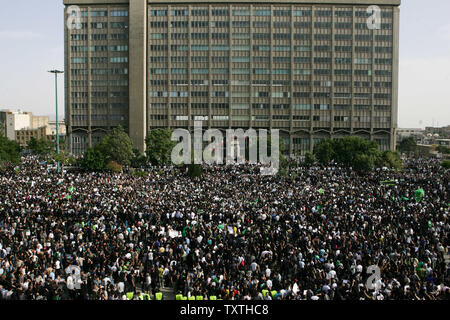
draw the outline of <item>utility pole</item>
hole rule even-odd
[[[58,89],[57,80],[58,74],[63,74],[64,72],[65,71],[61,71],[54,69],[56,70],[49,71],[49,73],[53,73],[55,76],[55,90],[56,110],[56,138],[57,152],[58,157],[60,153],[59,142],[59,128],[58,109]],[[58,158],[57,165],[57,170],[59,174],[61,172],[61,168],[60,163]]]

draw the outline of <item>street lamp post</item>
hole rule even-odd
[[[56,138],[57,152],[58,157],[60,153],[59,142],[59,128],[58,109],[58,93],[57,78],[58,74],[60,74],[64,73],[64,71],[54,70],[50,71],[49,72],[49,73],[53,73],[55,76],[55,90],[56,110]],[[61,169],[59,160],[58,158],[57,165],[57,170],[59,174],[61,171]]]

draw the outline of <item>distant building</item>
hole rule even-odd
[[[430,134],[434,135],[436,134],[441,137],[446,138],[450,138],[450,125],[449,125],[445,127],[426,127],[425,130],[426,134]]]
[[[29,112],[6,110],[0,110],[0,128],[5,136],[9,139],[17,142],[23,150],[27,150],[29,142],[32,138],[56,141],[56,121],[50,121],[48,116],[36,116]],[[66,127],[64,121],[59,121],[59,127],[58,129],[61,141],[63,140],[66,134]]]
[[[22,150],[28,150],[28,146],[31,139],[34,138],[37,140],[41,140],[42,139],[46,140],[47,138],[46,132],[46,128],[44,125],[43,127],[37,128],[36,129],[32,128],[26,128],[19,130],[15,131],[15,140],[19,145]]]
[[[425,130],[418,128],[401,128],[397,129],[397,140],[398,144],[401,140],[411,137],[415,138],[417,143],[419,144],[423,143],[424,136],[425,132]]]

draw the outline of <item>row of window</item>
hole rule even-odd
[[[314,60],[310,57],[294,57],[294,63],[310,64],[313,60],[316,63],[325,63],[332,64],[332,58],[326,57],[314,57]],[[169,57],[165,56],[150,56],[149,61],[155,63],[168,63]],[[234,56],[230,59],[235,63],[250,63],[250,57],[246,56]],[[204,63],[209,63],[209,56],[191,56],[191,62],[195,63],[199,62]],[[188,56],[173,56],[169,59],[173,63],[188,63]],[[392,65],[392,58],[376,58],[374,60],[375,64],[388,65]],[[273,56],[273,63],[291,63],[291,57],[281,57]],[[229,56],[213,56],[211,59],[213,63],[224,62],[229,62]],[[252,58],[254,63],[270,63],[270,57],[262,57],[256,56]],[[372,64],[372,59],[368,58],[356,58],[353,60],[355,64]],[[335,64],[352,64],[352,59],[350,58],[335,58]]]
[[[158,10],[150,10],[150,16],[173,16],[189,16],[189,10],[185,9],[168,10],[164,9],[160,9]],[[253,16],[272,16],[271,8],[255,8],[252,12]],[[191,16],[209,16],[209,9],[203,8],[201,9],[191,9]],[[250,16],[251,12],[249,8],[244,9],[236,9],[232,10],[232,16]],[[304,9],[293,9],[293,16],[312,16],[312,10]],[[273,9],[273,16],[291,16],[291,9]],[[229,16],[230,12],[229,9],[212,9],[211,14],[213,16]],[[332,10],[315,10],[313,14],[317,17],[332,17]],[[349,10],[335,10],[335,16],[340,17],[353,17],[353,11]],[[355,11],[355,17],[370,17],[372,14],[365,11]],[[393,11],[382,11],[380,15],[384,18],[393,18]]]
[[[285,52],[291,51],[291,46],[287,45],[278,45],[274,46],[266,45],[253,45],[253,51],[264,51]],[[208,45],[191,45],[191,51],[210,51],[210,47],[212,51],[230,51],[230,46],[226,45],[212,45],[211,47]],[[336,52],[352,52],[354,47],[355,52],[364,53],[372,52],[372,46],[335,46],[334,48]],[[328,45],[318,45],[313,47],[309,45],[302,45],[300,46],[294,46],[294,51],[300,52],[313,51],[322,51],[330,52],[332,51],[332,47]],[[375,53],[393,53],[393,48],[389,46],[375,46]],[[169,47],[168,45],[150,45],[150,51],[168,51]],[[170,48],[173,51],[189,51],[189,45],[171,45]],[[234,51],[250,51],[250,46],[246,45],[233,45],[231,48]],[[107,46],[92,46],[90,51],[107,51]]]
[[[149,96],[154,98],[161,97],[182,98],[189,97],[189,91],[173,91],[169,92],[165,91],[151,91]],[[290,98],[292,93],[288,92],[253,92],[252,96],[256,98]],[[313,94],[310,92],[293,92],[292,97],[297,98],[331,98],[331,93],[327,92],[314,92]],[[246,91],[237,91],[232,93],[232,97],[237,98],[250,98],[250,92]],[[211,91],[211,97],[231,97],[228,91]],[[191,97],[209,97],[209,92],[207,91],[190,91]],[[343,93],[339,92],[334,94],[334,99],[352,99],[352,93]],[[372,93],[354,93],[353,97],[357,99],[372,99]],[[391,99],[392,95],[389,93],[375,93],[373,95],[374,99]]]
[[[287,40],[291,39],[291,33],[274,33],[272,37],[275,40]],[[171,33],[171,40],[185,40],[189,38],[189,33]],[[348,34],[335,34],[335,40],[340,41],[352,41],[354,35]],[[163,40],[168,39],[168,33],[150,33],[150,39],[155,40]],[[191,33],[191,39],[198,40],[205,40],[209,39],[209,33]],[[229,33],[211,33],[211,38],[214,40],[224,40],[229,39]],[[354,36],[355,41],[372,41],[373,36],[369,34],[358,34]],[[250,39],[250,33],[232,33],[232,39],[242,40],[246,40]],[[271,33],[253,33],[253,39],[256,40],[266,39],[267,40],[271,39]],[[332,40],[332,35],[330,34],[314,34],[314,40]],[[312,36],[310,33],[306,34],[296,34],[293,35],[295,40],[311,40]],[[392,35],[375,35],[375,41],[392,41]],[[97,34],[95,35],[91,35],[91,40],[106,40],[106,34]],[[72,40],[87,40],[87,35],[77,34],[72,35]],[[92,39],[94,36],[101,36],[105,39]],[[112,38],[117,35],[111,35]],[[128,35],[124,34],[128,37]]]
[[[128,17],[129,13],[129,11],[127,10],[111,10],[110,12],[110,16],[113,17]],[[93,17],[107,17],[108,15],[108,11],[104,10],[95,10],[90,12],[90,16]],[[83,11],[82,16],[87,16],[87,11]]]
[[[122,115],[112,114],[108,116],[108,115],[98,115],[93,114],[92,116],[91,114],[91,121],[106,121],[109,119],[108,118],[113,121],[127,121],[128,119],[128,115]],[[88,115],[72,115],[72,120],[75,121],[88,121],[89,117]]]
[[[330,122],[332,118],[328,115],[313,115],[313,121]],[[353,116],[353,121],[367,123],[371,122],[371,118],[368,116]],[[273,115],[271,120],[278,121],[290,121],[291,119],[289,115]],[[250,116],[246,115],[233,115],[232,118],[233,121],[250,121]],[[311,117],[308,115],[294,115],[292,119],[295,121],[310,121]],[[150,115],[150,120],[167,120],[169,115],[157,114]],[[252,121],[269,121],[270,117],[265,115],[257,115],[252,117]],[[352,118],[349,116],[334,116],[334,122],[347,122]],[[375,117],[374,121],[378,123],[390,123],[392,118],[388,117]],[[170,118],[175,121],[188,121],[190,116],[180,116],[174,115]],[[229,121],[229,116],[212,116],[212,121]],[[209,116],[191,116],[191,119],[195,121],[208,121]]]
[[[106,33],[104,34],[91,34],[89,38],[90,40],[97,41],[105,41],[108,39],[108,35]],[[86,34],[72,34],[71,36],[71,40],[74,41],[87,41],[88,39],[88,35]],[[119,34],[110,34],[110,40],[127,40],[128,38],[128,34],[126,33],[121,33]]]
[[[311,105],[309,104],[292,104],[292,110],[305,111],[312,110]],[[312,109],[317,111],[326,111],[331,110],[331,104],[314,104]],[[150,103],[150,109],[168,109],[168,104],[164,103]],[[212,103],[211,106],[214,109],[230,109],[230,104],[226,103]],[[188,103],[171,103],[170,105],[171,109],[188,109]],[[191,103],[191,108],[196,109],[208,109],[209,107],[208,103]],[[88,109],[88,103],[72,103],[72,109],[76,110],[81,109]],[[374,105],[374,111],[389,111],[392,107],[389,105]],[[269,109],[271,105],[267,104],[255,103],[251,105],[253,109]],[[354,109],[357,111],[367,111],[371,109],[371,105],[354,105]],[[128,108],[128,103],[111,103],[110,106],[114,109]],[[334,104],[334,110],[351,110],[351,105]],[[241,109],[249,109],[249,105],[245,104],[231,104],[231,108],[236,110]],[[94,109],[108,108],[108,103],[92,103],[91,106]],[[273,109],[290,109],[291,105],[287,104],[274,104]]]
[[[272,23],[274,28],[292,28],[293,25],[296,28],[311,28],[313,27],[323,29],[331,29],[334,24],[331,22],[323,22],[317,21],[313,23],[312,21],[306,22],[304,21],[300,22],[280,21],[276,21]],[[191,21],[191,27],[196,28],[230,28],[230,21]],[[231,27],[236,28],[250,28],[251,24],[250,21],[231,21]],[[150,21],[150,28],[168,28],[169,26],[169,22],[165,21]],[[188,28],[190,22],[186,21],[172,21],[170,24],[170,28]],[[254,21],[252,25],[255,28],[270,28],[272,22],[268,21]],[[353,23],[341,22],[336,22],[334,26],[338,29],[353,29]],[[355,23],[354,28],[358,30],[368,30],[368,26],[367,23]],[[100,29],[107,28],[107,23],[92,23],[90,28]],[[392,30],[394,24],[390,23],[381,23],[380,28],[383,30]],[[122,22],[120,23],[124,24],[126,23]]]
[[[71,46],[71,52],[88,52],[89,50],[93,52],[103,52],[108,51],[108,46],[89,46],[91,47],[85,46]],[[109,47],[109,51],[113,52],[118,51],[128,51],[128,45],[114,45]]]

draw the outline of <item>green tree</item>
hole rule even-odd
[[[314,164],[316,161],[314,154],[310,152],[306,152],[305,155],[305,161],[304,159],[305,164],[309,166],[314,165]]]
[[[84,154],[83,158],[80,163],[80,166],[84,169],[90,171],[99,171],[104,170],[107,163],[105,156],[99,149],[100,148],[93,147],[95,148],[88,148]]]
[[[414,153],[416,152],[418,148],[416,140],[412,137],[408,137],[401,140],[397,147],[398,151],[406,153]]]
[[[51,141],[44,139],[36,139],[32,136],[28,145],[29,150],[38,155],[44,155],[44,156],[52,154],[53,151],[54,153],[55,148],[55,144]]]
[[[443,162],[442,160],[441,166],[446,169],[450,169],[450,160],[444,160]]]
[[[356,136],[351,136],[336,140],[334,144],[334,151],[336,163],[337,162],[344,165],[353,167],[356,162],[360,163],[360,161],[365,158],[357,156],[361,154],[367,155],[374,162],[380,155],[378,148],[378,144],[374,141],[368,141],[360,137]]]
[[[389,168],[399,170],[403,167],[403,163],[400,154],[397,152],[389,151],[385,151],[381,154],[380,158],[382,163],[378,166],[385,166]]]
[[[123,127],[119,126],[119,127],[113,129],[111,133],[103,138],[99,144],[95,146],[95,149],[99,151],[104,157],[107,163],[114,161],[123,166],[129,166],[133,157],[133,145],[131,140],[127,133],[124,131]]]
[[[171,163],[171,153],[173,149],[176,145],[176,142],[171,140],[172,135],[172,131],[169,129],[156,129],[151,131],[149,135],[146,139],[147,150],[146,151],[147,157],[150,162],[155,165],[167,165]]]
[[[365,172],[369,171],[373,169],[375,165],[374,158],[369,155],[365,154],[359,153],[354,158],[352,162],[352,168],[357,171],[360,172]]]
[[[11,141],[4,136],[0,134],[0,166],[5,167],[12,165],[18,165],[20,162],[20,148],[18,144],[14,141]]]
[[[146,158],[145,154],[139,153],[141,152],[137,149],[134,149],[133,152],[133,157],[131,161],[131,166],[134,168],[140,168],[146,165],[147,163],[147,156]]]
[[[203,173],[203,170],[201,165],[192,163],[193,164],[188,165],[188,176],[192,178],[199,177],[201,177]]]
[[[441,153],[444,154],[450,154],[450,148],[447,147],[442,145],[439,145],[436,150]]]
[[[314,146],[314,154],[318,162],[324,165],[328,164],[334,157],[334,141],[330,139],[324,139],[319,143]]]

